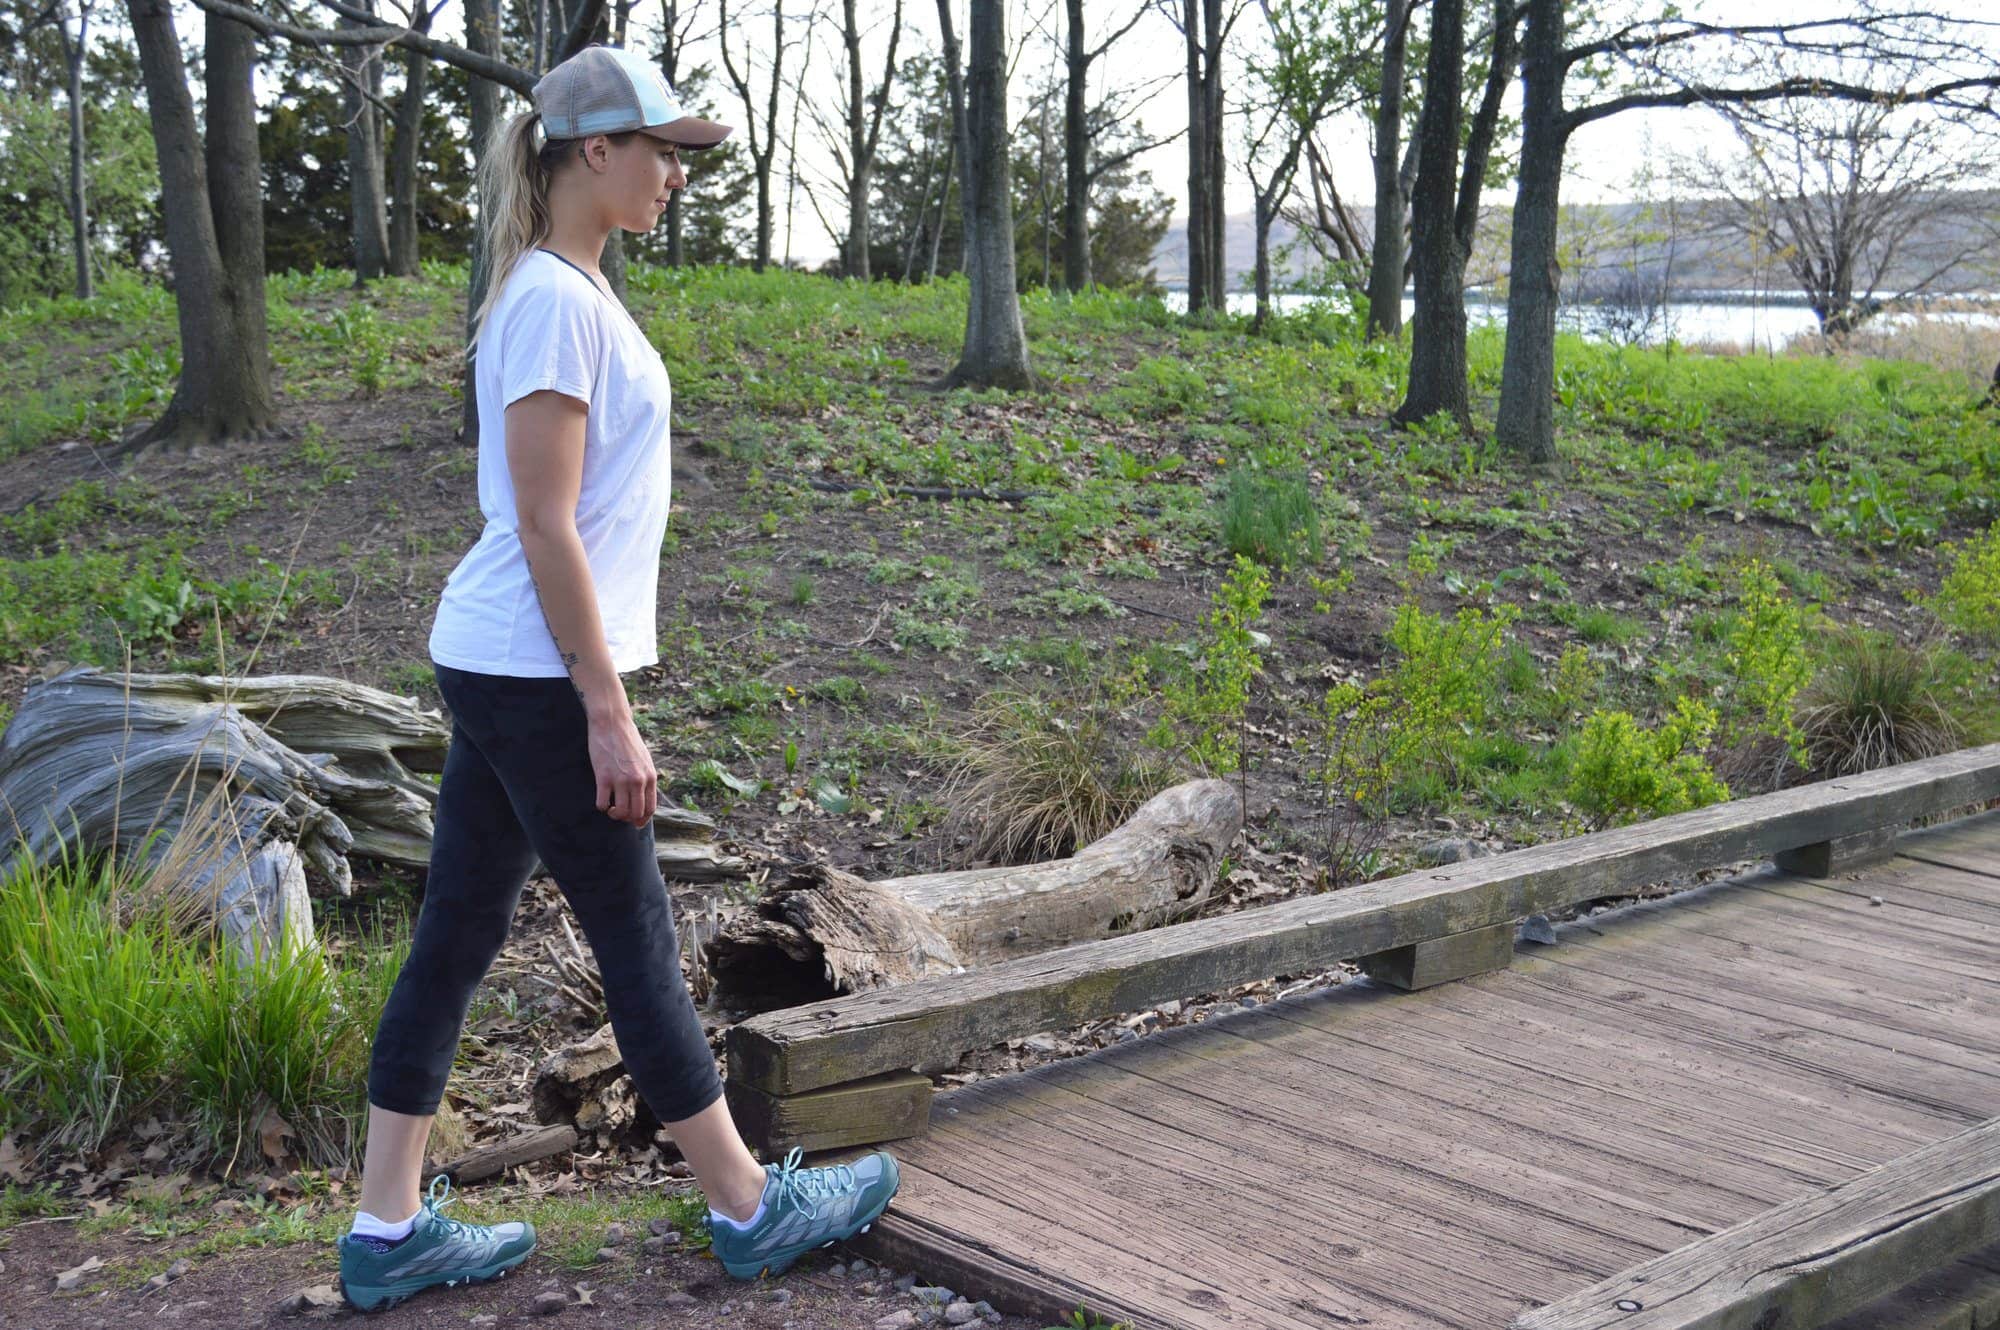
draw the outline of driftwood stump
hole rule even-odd
[[[314,940],[309,894],[351,895],[350,853],[402,867],[428,867],[437,787],[417,774],[441,772],[450,732],[440,714],[407,697],[338,679],[298,675],[245,678],[110,673],[86,666],[31,685],[0,741],[0,826],[9,838],[0,873],[12,870],[24,856],[46,864],[61,850],[111,851],[195,912],[210,916],[245,950],[310,946]],[[747,866],[714,850],[712,821],[682,809],[661,809],[654,822],[662,872],[672,877],[701,881],[741,875]]]

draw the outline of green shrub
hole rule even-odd
[[[1229,575],[1215,594],[1212,607],[1201,619],[1208,636],[1196,646],[1198,656],[1164,684],[1165,709],[1147,737],[1152,744],[1182,756],[1213,775],[1240,770],[1244,757],[1243,725],[1252,680],[1261,667],[1261,650],[1251,632],[1269,592],[1268,576],[1260,566],[1239,554]]]
[[[1414,601],[1400,604],[1387,637],[1399,658],[1380,686],[1392,704],[1385,717],[1390,727],[1386,765],[1393,779],[1405,779],[1425,769],[1443,777],[1455,789],[1462,777],[1467,741],[1485,724],[1508,628],[1520,615],[1516,606],[1502,604],[1490,612],[1465,608],[1451,618],[1427,614]]]
[[[1781,741],[1793,760],[1803,765],[1809,759],[1793,713],[1796,697],[1812,677],[1812,664],[1806,638],[1806,615],[1790,601],[1772,568],[1758,560],[1750,560],[1740,574],[1739,608],[1726,634],[1724,660],[1728,675],[1723,688],[1730,722],[1725,741],[1732,746],[1749,743],[1764,735]]]
[[[2000,524],[1995,524],[1981,536],[1960,545],[1948,544],[1944,547],[1952,562],[1929,606],[1945,624],[1972,641],[2000,645]]]
[[[1846,629],[1830,634],[1813,681],[1798,697],[1798,725],[1812,771],[1827,779],[1952,751],[1976,740],[1985,727],[1969,700],[1976,672],[1966,658],[1938,644],[1906,645],[1885,634]]]
[[[1684,697],[1677,701],[1673,715],[1656,730],[1647,731],[1626,711],[1598,711],[1589,716],[1575,741],[1565,793],[1570,801],[1598,827],[1642,817],[1677,813],[1729,798],[1729,790],[1709,767],[1703,752],[1717,726],[1717,713],[1709,704]]]

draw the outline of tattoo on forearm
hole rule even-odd
[[[580,700],[588,702],[586,691],[574,675],[575,667],[580,661],[580,653],[563,650],[553,624],[549,619],[546,605],[531,558],[527,558],[524,546],[524,558],[529,567],[531,583],[544,614],[544,618],[559,654],[559,658],[570,675],[572,684]]]

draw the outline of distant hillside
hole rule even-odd
[[[1669,275],[1673,289],[1682,292],[1719,292],[1758,289],[1780,295],[1793,289],[1790,275],[1774,255],[1753,255],[1743,237],[1722,224],[1727,204],[1717,200],[1692,200],[1671,205],[1634,203],[1586,204],[1565,207],[1562,228],[1564,281],[1601,289],[1635,273],[1654,283]],[[1919,234],[1900,250],[1883,285],[1887,294],[1919,284],[1952,254],[1965,248],[1964,232]],[[1506,273],[1511,203],[1484,209],[1468,279],[1475,286],[1501,283]],[[1245,213],[1226,218],[1225,252],[1230,290],[1247,289],[1254,267],[1254,215]],[[1186,288],[1185,218],[1175,218],[1154,250],[1153,261],[1158,280],[1171,289]],[[1991,249],[1934,285],[1935,293],[1991,290],[2000,285],[2000,249]],[[1278,257],[1294,234],[1289,224],[1281,220],[1273,226],[1274,285],[1299,280],[1316,261],[1307,246],[1283,262]],[[1976,195],[1988,218],[2000,218],[2000,190]],[[1355,208],[1357,225],[1365,237],[1372,231],[1373,208]]]

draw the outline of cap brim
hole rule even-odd
[[[694,117],[683,117],[664,124],[644,127],[643,132],[663,141],[690,148],[704,148],[714,146],[730,134],[734,127]]]

